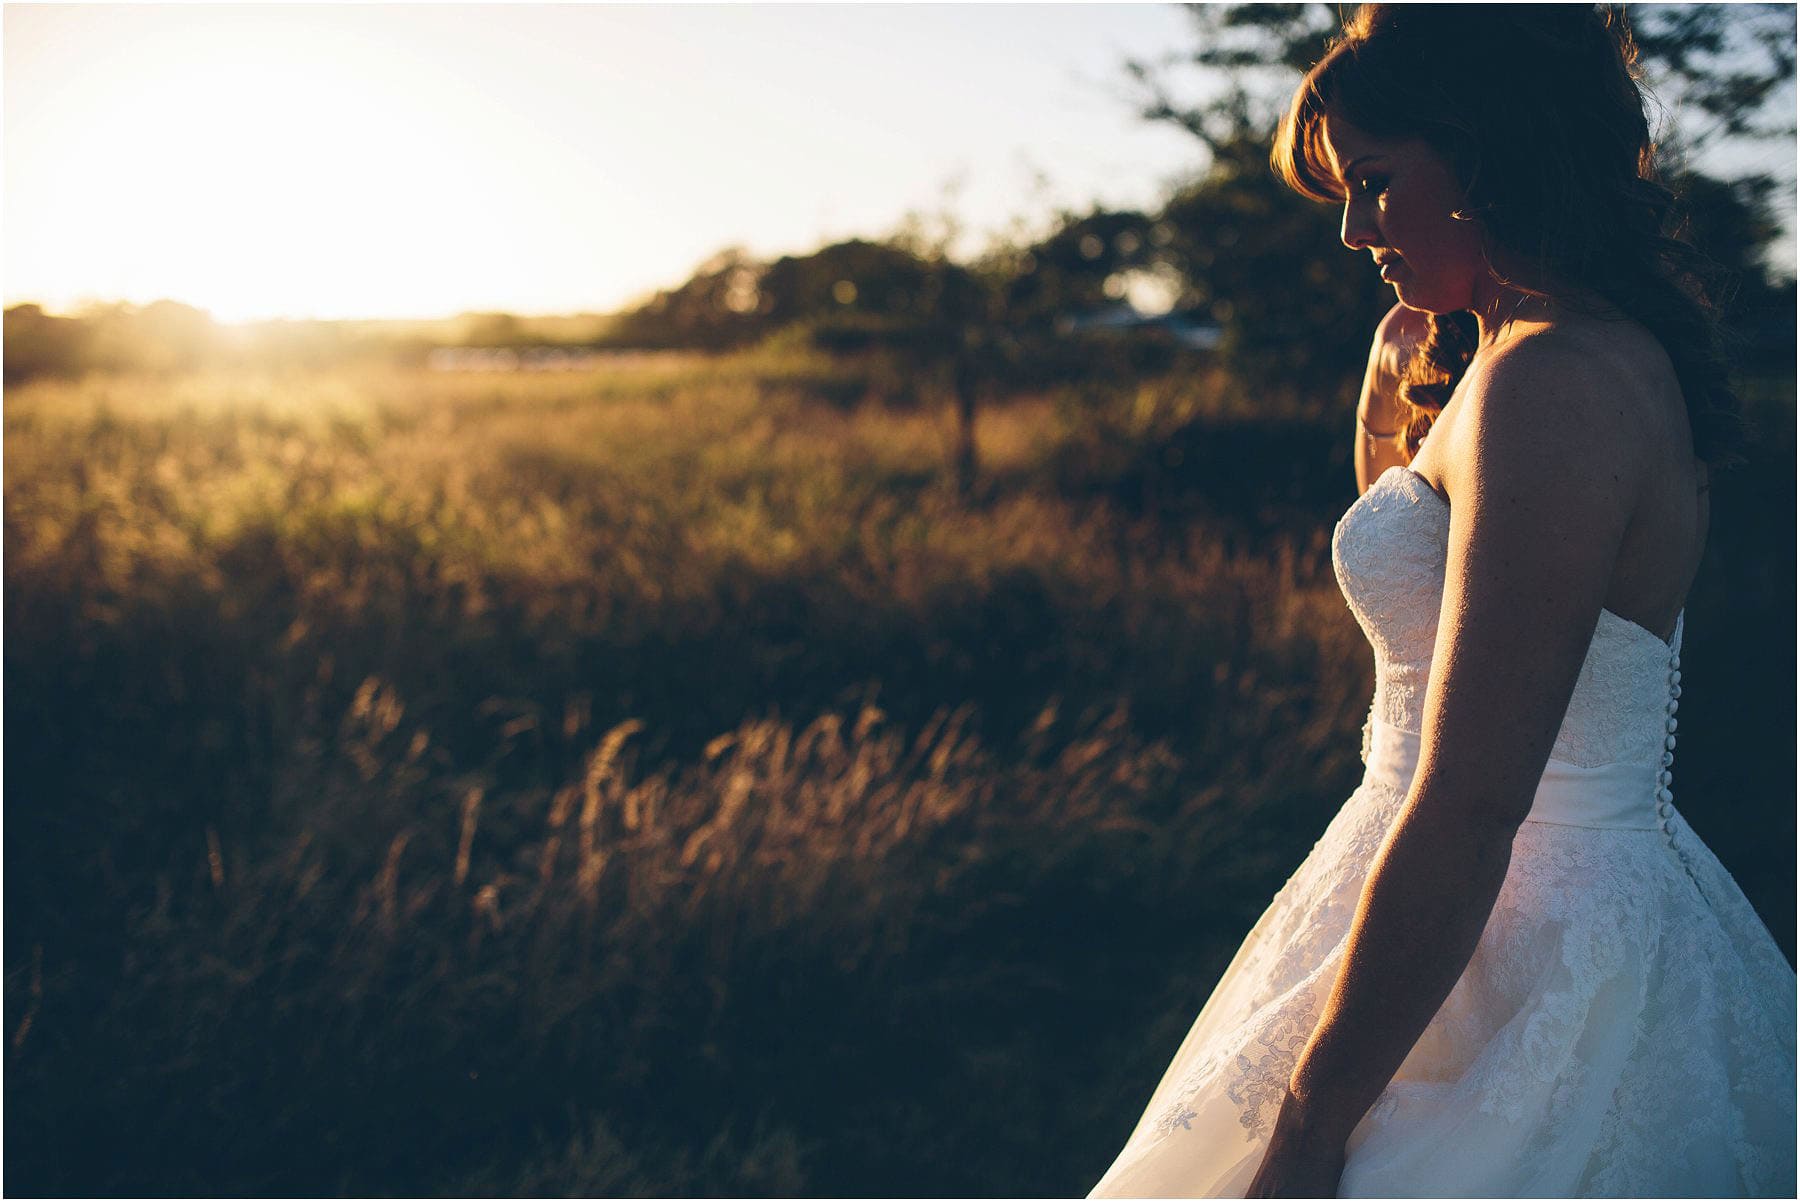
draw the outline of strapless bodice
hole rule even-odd
[[[1427,682],[1434,651],[1446,572],[1450,512],[1448,503],[1411,469],[1396,465],[1383,473],[1345,513],[1333,533],[1333,564],[1341,590],[1375,652],[1376,688],[1363,747],[1371,778],[1403,788],[1416,764]],[[1531,819],[1583,826],[1651,829],[1668,824],[1684,612],[1677,620],[1672,645],[1636,623],[1602,609],[1530,815]]]

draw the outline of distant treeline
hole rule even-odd
[[[443,320],[364,321],[284,320],[231,325],[217,323],[205,311],[168,299],[141,306],[121,303],[91,307],[71,315],[53,315],[34,303],[13,306],[4,313],[4,371],[8,384],[37,376],[72,376],[90,372],[165,372],[249,362],[309,368],[358,359],[421,360],[435,349],[449,346],[522,347],[595,344],[614,319],[599,315],[523,318],[503,313],[474,313]]]
[[[1074,336],[1095,329],[1150,340],[1177,327],[1216,333],[1208,344],[1233,375],[1285,393],[1336,394],[1359,379],[1371,330],[1394,299],[1363,256],[1348,254],[1340,241],[1338,209],[1309,202],[1287,190],[1268,170],[1261,140],[1219,149],[1207,174],[1152,212],[1093,210],[1086,214],[1063,213],[1051,233],[1037,240],[996,243],[983,255],[961,264],[907,236],[880,242],[847,240],[804,255],[759,261],[734,248],[710,258],[684,283],[621,315],[603,340],[617,346],[719,350],[796,332],[828,352],[891,345],[918,352],[956,342],[984,344],[984,360],[1041,359],[1065,371],[1095,354],[1095,341]],[[1769,273],[1762,252],[1778,233],[1765,180],[1726,181],[1689,171],[1671,181],[1683,200],[1684,234],[1715,263],[1735,356],[1756,371],[1794,354],[1794,279]],[[1167,314],[1164,321],[1095,319],[1133,306]]]
[[[1335,398],[1356,385],[1370,332],[1393,298],[1365,261],[1340,245],[1336,210],[1297,198],[1269,174],[1259,144],[1216,155],[1208,173],[1153,212],[1095,210],[1062,214],[1044,236],[995,241],[983,254],[960,262],[913,231],[879,241],[852,239],[767,261],[730,248],[702,263],[687,281],[618,314],[547,318],[483,312],[441,321],[278,322],[221,327],[199,310],[172,301],[100,307],[66,318],[23,304],[5,312],[6,380],[98,370],[179,370],[244,359],[307,366],[368,357],[421,361],[445,347],[727,351],[784,337],[833,354],[879,351],[904,363],[980,377],[982,389],[1067,380],[1095,370],[1162,371],[1181,349],[1201,345],[1240,378],[1285,394]],[[1687,202],[1688,232],[1731,281],[1728,314],[1745,366],[1763,368],[1794,355],[1794,281],[1769,276],[1761,252],[1776,232],[1765,189],[1690,174],[1676,181]]]

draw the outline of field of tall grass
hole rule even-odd
[[[1345,418],[1254,404],[1251,391],[1213,373],[995,400],[980,417],[981,478],[969,496],[951,488],[948,419],[872,369],[776,350],[723,359],[664,357],[549,375],[383,368],[87,378],[9,386],[5,403],[5,1188],[23,1194],[1059,1195],[1084,1192],[1106,1166],[1235,944],[1354,784],[1372,665],[1329,567],[1331,523],[1353,496]],[[1677,798],[1793,954],[1794,391],[1789,380],[1747,388],[1766,435],[1751,466],[1719,481],[1712,548],[1689,609]]]

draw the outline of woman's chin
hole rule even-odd
[[[1466,309],[1467,305],[1458,305],[1446,302],[1440,297],[1435,299],[1427,292],[1419,288],[1414,280],[1403,278],[1389,281],[1394,290],[1397,302],[1409,309],[1435,315],[1443,315]]]

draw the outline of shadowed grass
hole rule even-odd
[[[307,375],[90,380],[10,389],[6,407],[7,1089],[10,1187],[28,1193],[1064,1194],[1084,1190],[1107,1164],[1218,970],[1354,781],[1370,659],[1330,575],[1328,527],[1350,495],[1336,426],[1246,409],[1219,378],[1110,395],[1016,398],[983,413],[984,483],[959,500],[944,479],[952,433],[940,412],[876,403],[893,382],[793,352],[719,360],[658,359],[585,375],[436,375],[371,368]],[[1765,668],[1735,655],[1759,626],[1717,616],[1745,602],[1787,637],[1793,541],[1741,519],[1745,509],[1792,513],[1792,390],[1763,402],[1786,422],[1764,461],[1720,487],[1713,585],[1690,609],[1681,801],[1791,947],[1792,877],[1759,850],[1789,812],[1792,710]],[[1733,725],[1718,697],[1765,689],[1768,726]],[[1709,809],[1708,768],[1730,758],[1731,805]],[[1714,836],[1742,815],[1756,805],[1757,838]]]

